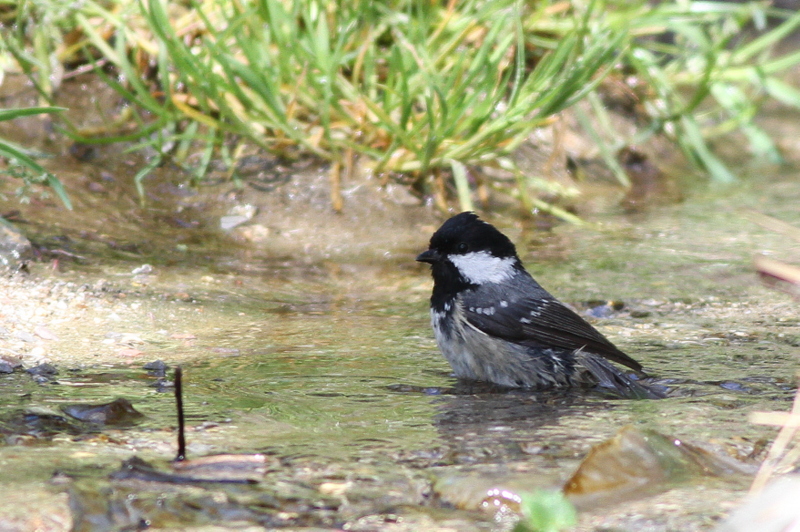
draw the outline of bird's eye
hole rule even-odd
[[[464,242],[462,242],[457,245],[457,251],[460,253],[465,253],[468,249],[468,244]]]

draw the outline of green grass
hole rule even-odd
[[[515,166],[514,152],[535,130],[559,120],[559,113],[584,98],[590,106],[577,111],[577,116],[624,187],[628,179],[613,157],[618,149],[660,134],[669,138],[716,182],[732,182],[737,176],[714,154],[713,141],[734,130],[742,131],[753,157],[777,163],[782,159],[773,141],[754,121],[761,104],[771,98],[800,107],[800,91],[781,82],[780,74],[800,60],[800,52],[774,55],[774,44],[800,26],[800,15],[770,9],[763,3],[690,2],[650,4],[644,1],[615,0],[522,2],[517,0],[467,0],[442,3],[428,0],[358,1],[210,0],[177,4],[159,0],[100,4],[87,0],[70,11],[46,2],[21,2],[16,10],[28,22],[19,25],[8,49],[46,97],[49,93],[48,54],[68,55],[81,49],[109,84],[131,103],[122,136],[111,127],[104,135],[89,137],[73,126],[69,134],[83,142],[130,142],[133,149],[149,147],[159,155],[137,175],[137,182],[167,158],[201,180],[213,158],[225,161],[235,178],[236,160],[252,146],[288,158],[310,155],[329,161],[334,185],[357,165],[386,181],[398,176],[420,193],[433,194],[444,207],[450,186],[462,209],[471,209],[478,185],[499,188],[517,197],[526,210],[543,209],[570,220],[575,218],[537,197],[541,191],[556,196],[565,192],[543,176],[525,175]],[[605,77],[637,94],[640,129],[632,139],[612,130],[601,84]],[[479,170],[488,167],[502,169],[511,179],[487,181]],[[82,37],[65,46],[54,45],[69,27]],[[767,16],[784,22],[766,30]],[[335,185],[331,201],[340,204]],[[754,38],[741,37],[747,28]]]
[[[508,155],[536,129],[593,89],[619,53],[625,33],[590,24],[592,3],[582,17],[575,17],[569,34],[529,50],[523,21],[548,18],[547,9],[525,14],[521,3],[511,0],[458,2],[458,10],[420,1],[396,2],[392,5],[370,2],[284,2],[273,0],[246,3],[210,2],[195,7],[190,18],[203,29],[190,42],[169,17],[163,0],[150,0],[140,6],[147,25],[153,32],[154,57],[158,62],[158,89],[141,81],[127,50],[136,46],[121,20],[108,14],[105,21],[116,25],[117,44],[112,50],[87,18],[78,18],[91,43],[125,75],[127,86],[108,79],[123,95],[156,118],[142,124],[147,144],[162,152],[164,144],[201,141],[209,152],[231,136],[287,158],[306,153],[334,162],[333,169],[352,166],[352,159],[360,156],[367,169],[379,175],[403,174],[413,176],[419,185],[430,174],[452,173],[463,207],[472,207],[466,168],[479,165],[514,167]],[[166,137],[148,135],[156,129],[170,132]],[[240,145],[229,148],[228,159],[234,159]],[[199,176],[206,170],[202,164],[193,169]]]
[[[526,493],[521,496],[520,510],[521,518],[513,532],[560,532],[574,527],[577,523],[577,513],[574,507],[561,491],[538,490],[531,493]]]
[[[737,177],[714,154],[708,144],[717,138],[736,129],[745,134],[753,158],[772,163],[783,162],[770,136],[753,121],[763,102],[772,97],[796,107],[800,105],[799,92],[780,81],[780,74],[800,61],[800,52],[790,52],[780,56],[773,53],[773,46],[800,26],[800,14],[769,9],[763,2],[737,3],[695,1],[680,4],[662,3],[654,9],[646,6],[624,13],[618,22],[629,27],[634,38],[624,57],[624,62],[654,94],[645,103],[649,124],[631,142],[640,141],[654,134],[665,134],[674,141],[693,162],[710,173],[713,180],[723,183],[733,182]],[[784,21],[777,27],[767,30],[765,21],[768,15]],[[653,40],[654,35],[673,35],[671,40]],[[759,33],[757,38],[747,39],[742,36],[755,31]],[[602,113],[595,105],[595,112]]]
[[[45,185],[52,189],[67,208],[72,209],[71,202],[60,180],[53,174],[44,169],[35,159],[36,154],[7,140],[0,139],[0,156],[8,158],[8,167],[4,170],[0,171],[0,175],[5,174],[21,179],[22,183],[17,195],[24,199],[28,197],[28,191],[32,185],[39,184]],[[0,109],[0,122],[33,115],[63,111],[65,109],[50,107],[36,107],[34,108]]]

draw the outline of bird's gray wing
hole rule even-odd
[[[557,300],[532,280],[532,284],[522,279],[511,285],[487,284],[476,290],[466,291],[463,295],[464,312],[469,323],[486,334],[519,344],[534,347],[556,347],[572,350],[582,349],[638,371],[642,368],[640,364],[617,348],[591,325],[573,311]]]

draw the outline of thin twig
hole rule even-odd
[[[770,447],[767,456],[763,462],[750,488],[751,495],[760,492],[773,473],[780,465],[784,465],[785,460],[780,460],[800,427],[800,388],[794,398],[791,414],[777,419],[773,417],[765,419],[764,413],[753,413],[750,418],[751,422],[761,424],[781,424],[781,429]],[[794,455],[793,451],[790,455]]]
[[[340,213],[343,208],[343,198],[341,192],[341,172],[342,166],[339,161],[335,161],[330,165],[329,178],[331,187],[330,194],[332,206],[335,212]]]
[[[800,242],[800,229],[788,223],[773,217],[764,214],[757,211],[749,209],[745,211],[745,217],[754,223],[772,231],[780,233]]]
[[[182,368],[178,365],[175,370],[175,394],[178,419],[178,452],[175,461],[181,461],[185,460],[186,454],[185,425],[184,412],[182,396]]]

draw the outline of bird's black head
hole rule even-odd
[[[516,257],[516,250],[514,244],[503,234],[490,224],[482,220],[474,212],[463,212],[450,218],[435,232],[431,238],[428,250],[417,257],[418,261],[432,264],[450,255],[464,255],[477,252],[484,252],[498,258],[507,258]]]
[[[503,234],[490,224],[482,220],[473,212],[463,212],[447,220],[431,237],[429,249],[418,256],[417,261],[431,263],[436,288],[446,287],[450,290],[492,282],[501,282],[511,277],[517,270],[522,268],[513,243]]]

